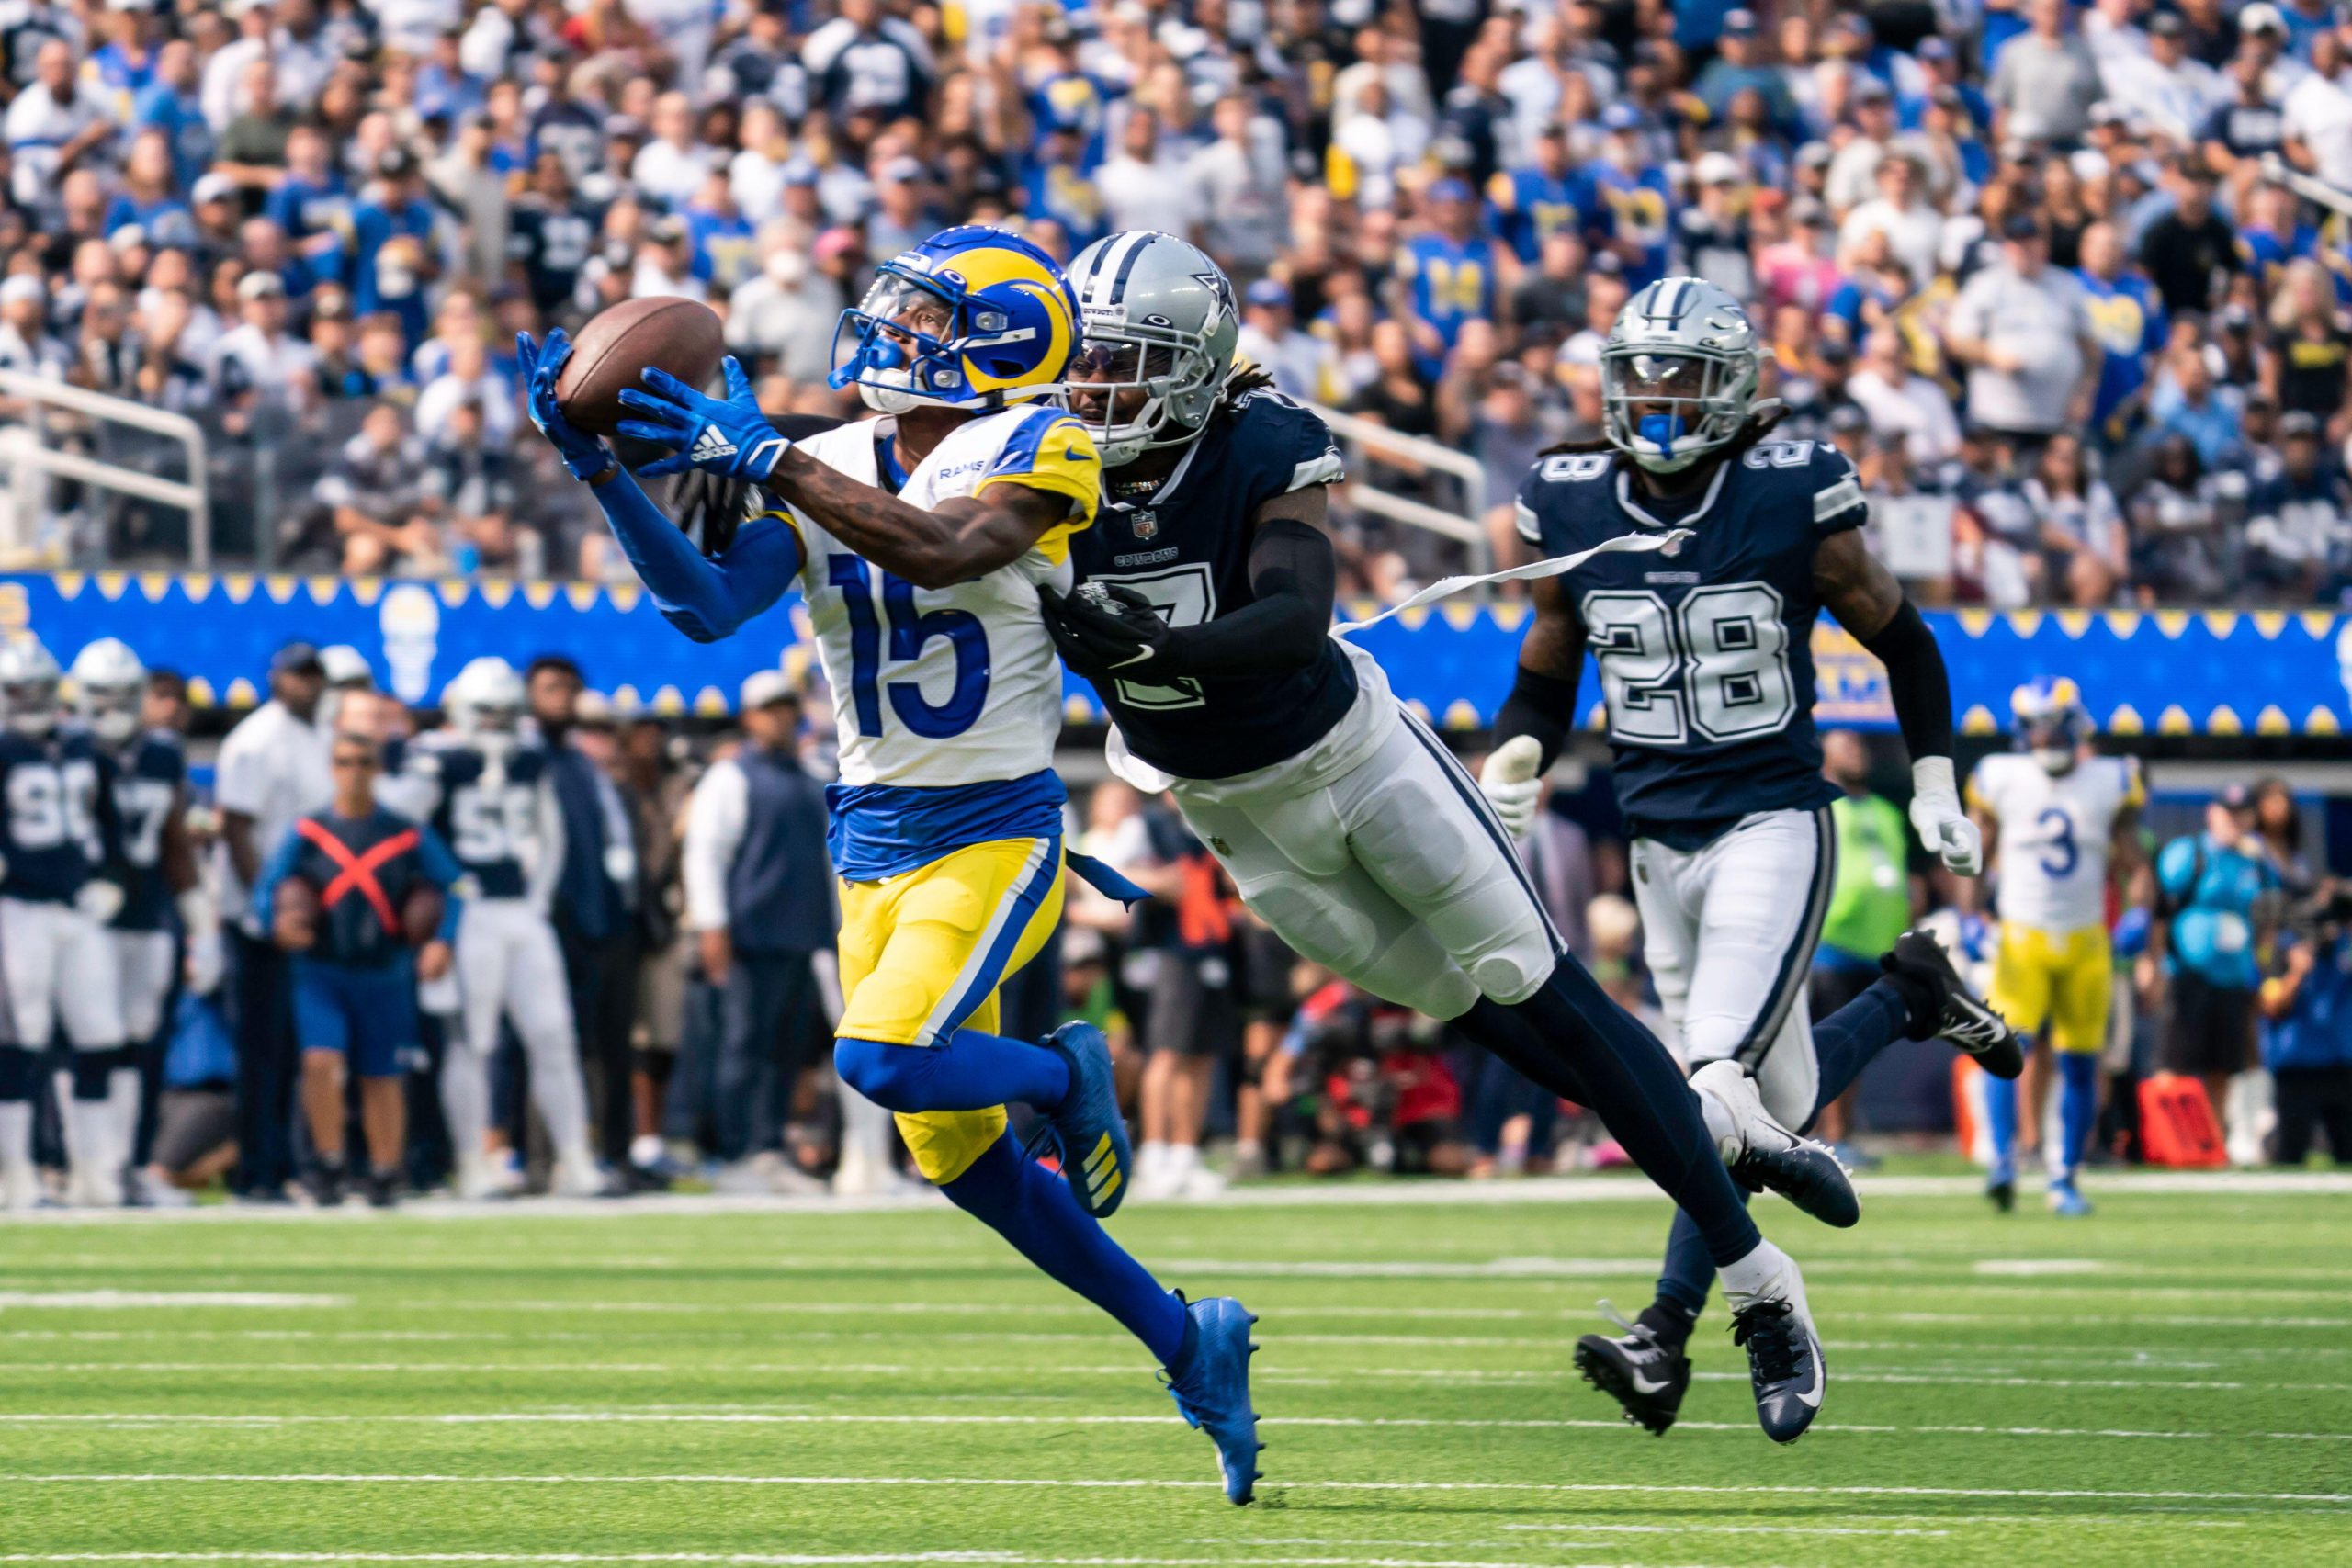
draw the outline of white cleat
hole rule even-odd
[[[1690,1076],[1690,1083],[1726,1168],[1753,1186],[1777,1192],[1812,1217],[1842,1229],[1859,1222],[1860,1201],[1845,1170],[1827,1145],[1795,1134],[1776,1121],[1763,1106],[1755,1079],[1737,1062],[1724,1060],[1708,1064]]]
[[[112,1170],[93,1162],[74,1167],[68,1177],[67,1201],[71,1207],[89,1209],[117,1209],[123,1206],[124,1194],[120,1180]]]
[[[1804,1434],[1818,1413],[1826,1388],[1826,1357],[1809,1312],[1801,1274],[1792,1259],[1766,1241],[1756,1253],[1722,1273],[1727,1303],[1732,1309],[1734,1342],[1747,1351],[1759,1424],[1775,1443],[1792,1443]],[[1731,1282],[1733,1271],[1747,1276],[1753,1265],[1763,1270],[1747,1290],[1735,1289]]]
[[[554,1196],[575,1199],[605,1197],[610,1193],[611,1186],[605,1173],[592,1158],[583,1153],[570,1157],[558,1159],[549,1173],[549,1193]]]

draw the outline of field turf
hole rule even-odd
[[[0,1229],[0,1562],[1266,1564],[1314,1568],[1495,1564],[1943,1565],[2352,1563],[2352,1183],[2320,1177],[2169,1190],[2109,1179],[2090,1222],[1993,1215],[1952,1181],[1866,1185],[1863,1225],[1832,1233],[1771,1204],[1764,1223],[1804,1261],[1832,1371],[1823,1424],[1790,1450],[1763,1439],[1719,1309],[1702,1325],[1699,1382],[1677,1430],[1655,1441],[1627,1427],[1570,1370],[1568,1349],[1605,1294],[1630,1311],[1644,1301],[1667,1213],[1631,1186],[1586,1181],[1533,1201],[1425,1187],[1275,1191],[1237,1205],[1136,1209],[1114,1227],[1172,1283],[1239,1294],[1259,1312],[1267,1482],[1251,1509],[1223,1503],[1205,1439],[1180,1425],[1137,1348],[947,1209],[740,1212],[714,1202],[548,1210],[27,1223]]]

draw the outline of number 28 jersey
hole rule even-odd
[[[1066,592],[1071,585],[1070,537],[1092,525],[1100,495],[1101,461],[1083,425],[1059,409],[1032,404],[982,416],[958,427],[894,487],[887,448],[895,424],[886,416],[840,426],[797,443],[800,449],[859,482],[891,490],[920,509],[1012,482],[1069,498],[1070,513],[1015,562],[944,589],[920,589],[862,558],[796,508],[783,513],[802,543],[800,581],[835,706],[842,784],[949,787],[1022,779],[1049,769],[1062,714],[1062,670],[1041,617],[1040,587]]]
[[[2115,822],[2121,812],[2143,804],[2146,796],[2135,760],[2101,756],[2086,759],[2065,774],[2053,776],[2028,755],[1995,754],[1982,759],[1968,782],[1968,802],[1993,817],[1998,824],[1996,882],[1998,908],[2003,922],[2062,934],[2105,924],[2109,862]]]
[[[1832,446],[1810,441],[1763,441],[1721,463],[1704,489],[1677,504],[1639,492],[1625,458],[1613,452],[1555,455],[1540,460],[1521,491],[1518,530],[1547,558],[1585,550],[1614,536],[1686,526],[1694,533],[1674,554],[1631,552],[1600,555],[1563,577],[1561,584],[1583,622],[1605,700],[1618,802],[1638,835],[1701,841],[1752,812],[1817,808],[1832,799],[1812,717],[1816,685],[1809,637],[1821,607],[1814,585],[1814,556],[1822,538],[1865,523],[1868,510],[1853,465]]]

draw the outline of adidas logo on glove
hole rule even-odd
[[[719,460],[733,456],[739,448],[716,425],[705,424],[696,436],[690,452],[690,458],[698,463]]]

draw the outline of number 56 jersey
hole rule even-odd
[[[1057,408],[1032,405],[985,415],[959,426],[908,474],[899,475],[890,447],[896,422],[883,416],[831,429],[797,444],[800,449],[859,482],[884,488],[920,509],[1012,482],[1069,498],[1070,513],[1016,561],[973,580],[939,589],[921,589],[865,560],[797,509],[784,509],[802,545],[801,584],[835,705],[842,784],[939,788],[1022,779],[1049,768],[1062,708],[1062,670],[1040,615],[1040,587],[1070,588],[1069,537],[1091,525],[1099,500],[1102,465],[1083,424]]]
[[[1654,836],[1662,824],[1708,831],[1756,812],[1816,808],[1832,799],[1811,714],[1816,687],[1809,637],[1820,608],[1814,583],[1814,555],[1821,539],[1865,522],[1868,507],[1851,463],[1833,447],[1811,441],[1764,441],[1722,462],[1700,491],[1675,502],[1641,492],[1625,459],[1614,452],[1563,454],[1542,458],[1521,490],[1518,530],[1547,558],[1585,550],[1614,536],[1683,527],[1694,533],[1675,553],[1627,552],[1600,555],[1559,580],[1584,625],[1605,698],[1618,801],[1638,836]]]

